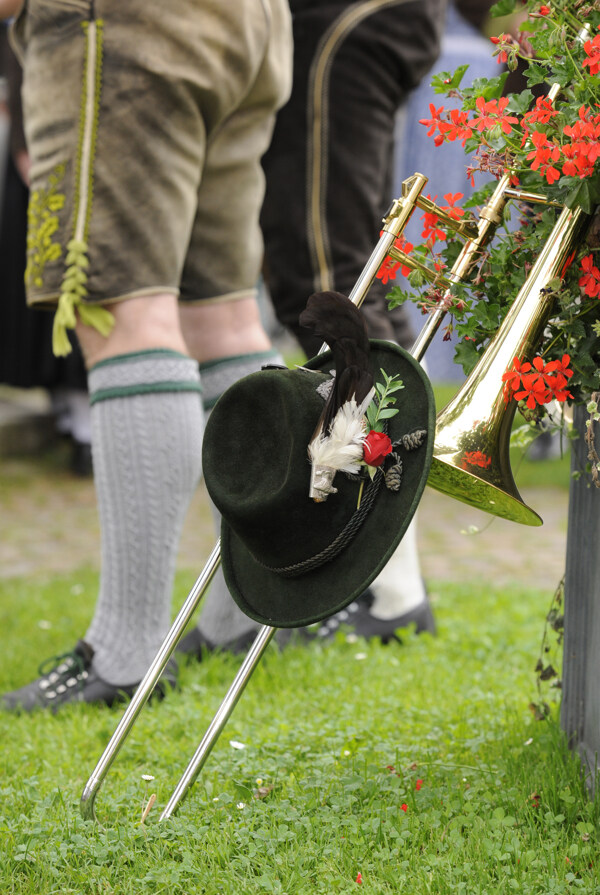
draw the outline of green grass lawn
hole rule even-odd
[[[82,821],[78,805],[82,789],[115,727],[122,710],[73,705],[58,715],[0,716],[1,755],[0,888],[2,895],[88,893],[200,893],[313,895],[317,893],[441,893],[600,893],[599,802],[589,799],[576,761],[566,748],[557,723],[556,689],[543,694],[553,707],[550,721],[535,721],[529,705],[538,699],[535,671],[549,594],[516,587],[482,592],[479,583],[454,585],[435,582],[438,637],[406,635],[402,646],[346,641],[268,650],[194,787],[176,817],[161,823],[156,820],[231,682],[239,661],[222,655],[180,668],[181,690],[144,710],[97,798],[97,824]],[[2,653],[0,684],[3,690],[30,680],[40,659],[73,644],[90,617],[97,587],[97,574],[86,571],[60,578],[0,582]],[[194,580],[192,575],[178,574],[177,599],[180,604]],[[141,812],[153,792],[158,800],[142,825]]]

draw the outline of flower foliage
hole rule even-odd
[[[411,299],[426,312],[442,307],[448,312],[447,337],[454,331],[459,336],[455,357],[467,373],[473,368],[497,330],[547,240],[562,207],[581,208],[589,217],[589,227],[580,247],[546,291],[545,299],[553,302],[553,314],[535,358],[519,357],[505,375],[505,395],[538,411],[551,400],[585,402],[600,386],[600,220],[597,211],[600,198],[600,0],[563,0],[544,6],[536,0],[500,0],[491,11],[494,16],[514,15],[514,33],[492,37],[490,51],[508,71],[521,65],[526,85],[520,94],[505,92],[506,70],[496,77],[476,79],[470,87],[461,87],[468,66],[436,75],[432,81],[436,93],[459,99],[462,108],[449,110],[432,103],[421,123],[442,154],[445,143],[459,141],[471,158],[465,174],[470,178],[476,170],[489,174],[490,182],[464,203],[475,219],[503,175],[509,174],[511,187],[544,196],[553,205],[514,199],[506,204],[495,238],[478,259],[464,282],[447,290],[436,280],[424,290],[424,276],[418,269],[409,274],[409,291],[394,285],[388,296],[391,308]],[[422,245],[402,248],[435,272],[449,272],[464,243],[430,210],[423,215]],[[458,204],[461,194],[446,194],[438,205],[458,220],[465,212]],[[387,258],[379,275],[386,282],[394,279],[402,265]],[[548,97],[552,85],[557,85],[556,96]]]

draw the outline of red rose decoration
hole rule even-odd
[[[384,433],[371,430],[367,436],[363,446],[363,458],[365,463],[370,466],[377,467],[382,465],[386,456],[392,452],[392,443],[389,437]]]

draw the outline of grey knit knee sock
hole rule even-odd
[[[203,601],[198,627],[204,637],[216,645],[222,645],[258,627],[257,623],[244,614],[229,594],[221,569],[219,568]],[[275,350],[226,358],[200,365],[201,378],[205,411],[209,412],[223,392],[237,380],[258,370],[266,363],[284,364],[283,357]],[[216,534],[220,534],[220,514],[211,503]]]
[[[201,454],[203,419],[198,362],[174,351],[154,350],[111,358],[94,366],[89,375],[94,473],[98,501],[102,543],[100,590],[92,622],[85,638],[95,650],[93,664],[99,675],[112,684],[126,685],[141,681],[170,627],[171,593],[179,538],[188,504],[201,475]]]

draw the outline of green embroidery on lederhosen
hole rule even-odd
[[[74,214],[73,236],[67,245],[66,267],[53,325],[53,350],[56,355],[66,355],[72,350],[66,331],[76,327],[76,308],[83,323],[94,327],[103,335],[108,335],[114,323],[113,315],[102,307],[84,304],[83,299],[87,293],[88,236],[93,194],[93,164],[96,146],[102,70],[102,57],[103,21],[91,20],[82,23],[86,41],[83,72],[78,148],[75,175]]]
[[[58,164],[50,176],[46,187],[32,191],[29,199],[28,214],[27,259],[25,274],[25,285],[39,288],[43,287],[43,274],[46,264],[60,259],[63,252],[62,245],[52,239],[59,226],[58,212],[65,206],[65,194],[58,190],[65,173],[65,164]]]

